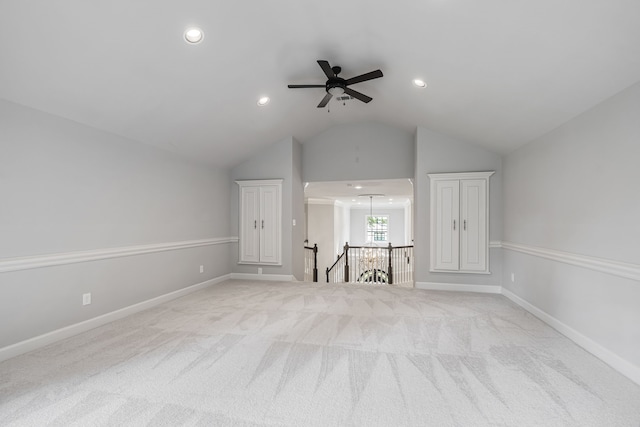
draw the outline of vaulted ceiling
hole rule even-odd
[[[80,0],[5,0],[0,3],[0,97],[141,142],[151,144],[215,165],[230,166],[242,160],[255,150],[290,135],[302,141],[339,123],[378,121],[410,131],[421,125],[504,154],[547,132],[640,79],[640,2],[636,0],[483,0],[402,0],[379,2],[356,0],[293,1],[115,0],[96,2]],[[323,89],[287,89],[287,84],[324,83],[326,79],[316,62],[320,58],[342,67],[345,78],[380,68],[385,77],[352,87],[374,98],[368,105],[354,100],[329,103],[329,110],[315,108],[325,94]],[[205,39],[197,45],[186,44],[182,33],[192,24],[204,29]],[[411,85],[414,78],[421,78],[429,85],[423,90]],[[271,98],[269,105],[258,108],[257,99],[265,94]]]

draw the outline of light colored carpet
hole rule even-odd
[[[278,425],[314,426],[640,426],[640,388],[502,296],[380,287],[229,281],[0,364],[0,425],[42,426],[145,425],[249,426]]]

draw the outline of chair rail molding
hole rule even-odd
[[[635,264],[622,262],[601,258],[555,250],[515,243],[506,241],[502,241],[500,246],[504,249],[522,253],[572,265],[578,266],[613,275],[638,281],[640,281],[640,264]]]
[[[17,271],[61,265],[123,257],[175,250],[232,243],[238,243],[238,237],[219,237],[206,239],[159,243],[153,244],[100,249],[60,253],[56,253],[22,257],[0,259],[0,273]]]

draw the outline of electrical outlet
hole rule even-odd
[[[296,226],[296,219],[293,219],[292,224],[293,222],[293,226]]]
[[[262,268],[258,268],[258,274],[263,274]]]
[[[82,302],[83,306],[86,305],[90,305],[91,303],[91,293],[86,293],[82,295]]]
[[[515,273],[511,273],[511,282],[515,282]]]
[[[204,266],[202,265],[200,265],[200,273],[204,273]]]

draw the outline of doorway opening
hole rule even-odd
[[[391,180],[361,180],[305,183],[306,240],[309,247],[317,245],[317,266],[320,281],[339,282],[352,282],[366,284],[392,284],[396,286],[413,286],[413,184],[411,179],[395,179]]]

